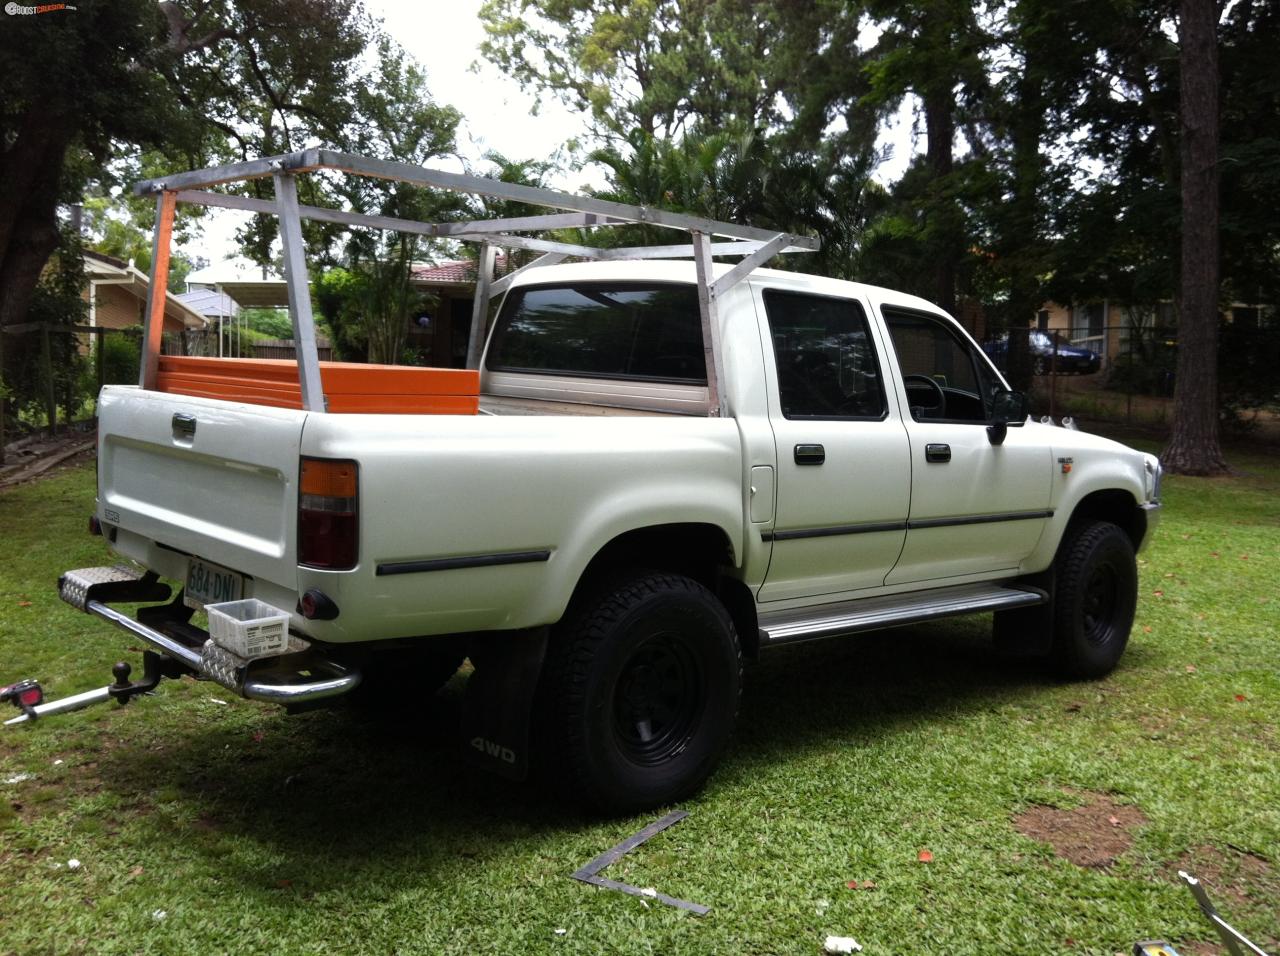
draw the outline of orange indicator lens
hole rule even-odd
[[[357,467],[355,461],[303,458],[301,462],[300,490],[303,495],[312,495],[327,498],[354,498],[357,494]]]

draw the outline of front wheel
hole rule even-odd
[[[674,802],[699,790],[721,757],[736,721],[741,683],[741,656],[735,629],[722,604],[701,583],[673,574],[637,572],[602,586],[578,605],[554,635],[546,674],[552,695],[552,732],[568,784],[582,802],[605,811],[632,812]]]
[[[1137,570],[1133,546],[1127,534],[1114,524],[1097,520],[1069,530],[1058,554],[1052,656],[1056,670],[1064,676],[1075,678],[1100,677],[1110,672],[1117,664],[1126,648],[1136,609],[1137,595]]]

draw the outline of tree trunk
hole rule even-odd
[[[953,150],[955,130],[955,100],[952,88],[949,84],[943,84],[925,94],[924,103],[927,143],[926,159],[931,175],[931,190],[934,194],[930,202],[932,217],[943,220],[935,226],[943,247],[937,249],[934,272],[936,304],[950,315],[956,315],[956,261],[958,257],[952,245],[953,219],[956,214],[953,200],[939,195],[943,187],[942,180],[953,171]]]
[[[24,321],[43,268],[58,245],[57,204],[65,155],[71,136],[69,125],[46,117],[44,124],[24,121],[19,137],[0,159],[0,224],[0,329]],[[6,407],[3,394],[0,390],[0,465],[4,460]],[[20,343],[0,331],[0,372],[4,369],[6,347]],[[12,188],[15,181],[22,184],[21,190]]]
[[[1006,376],[1016,390],[1030,392],[1033,380],[1033,361],[1027,338],[1027,329],[1042,304],[1040,258],[1037,253],[1041,235],[1038,192],[1044,163],[1040,152],[1045,123],[1043,86],[1028,61],[1016,85],[1016,101],[1012,105],[1011,133],[1013,152],[1012,202],[1007,227],[1008,242],[1003,259],[1011,266],[1006,323],[1009,332]]]
[[[1195,475],[1224,474],[1228,469],[1219,447],[1218,400],[1219,269],[1218,120],[1217,6],[1214,0],[1182,0],[1180,12],[1182,240],[1177,372],[1172,436],[1162,460],[1169,471]]]

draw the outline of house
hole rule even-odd
[[[477,274],[477,262],[470,260],[455,260],[432,264],[416,264],[411,267],[410,281],[414,288],[435,300],[423,312],[411,318],[407,346],[418,355],[422,364],[444,368],[465,368]],[[506,256],[498,254],[495,265],[495,278],[504,275],[511,269]]]
[[[145,325],[149,277],[132,263],[97,252],[85,251],[83,255],[84,269],[88,283],[82,295],[89,305],[89,327],[119,329]],[[166,334],[203,330],[207,324],[204,316],[170,292],[166,294],[163,329]]]
[[[416,263],[411,266],[410,281],[414,288],[429,298],[429,305],[410,318],[406,347],[415,354],[420,364],[445,368],[460,368],[465,366],[476,281],[476,263],[471,260],[450,260],[436,264]],[[272,275],[254,275],[258,268],[245,260],[231,260],[188,274],[188,293],[178,297],[209,315],[215,325],[229,323],[233,326],[241,308],[282,308],[288,305],[287,285],[282,278]],[[271,345],[269,352],[258,352],[273,357],[292,357],[291,344],[282,342]],[[496,256],[495,277],[503,276],[514,267],[503,254]]]
[[[238,308],[233,299],[225,293],[204,288],[198,288],[191,291],[177,294],[176,298],[205,317],[210,324],[218,324],[231,319],[237,314]]]
[[[1103,369],[1107,368],[1116,358],[1129,352],[1133,346],[1135,331],[1171,338],[1176,334],[1177,316],[1172,302],[1162,302],[1154,306],[1135,306],[1116,300],[1106,299],[1074,305],[1065,305],[1049,302],[1041,307],[1031,325],[1037,330],[1057,333],[1061,339],[1090,350],[1103,357]],[[1275,327],[1278,321],[1275,309],[1265,305],[1234,303],[1223,314],[1223,320],[1253,328]]]

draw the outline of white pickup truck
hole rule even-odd
[[[628,810],[668,803],[696,791],[724,752],[738,712],[741,662],[775,646],[970,613],[994,612],[996,641],[1012,652],[1043,655],[1063,676],[1098,677],[1116,666],[1128,639],[1138,594],[1135,554],[1150,538],[1158,514],[1161,470],[1157,458],[1090,434],[1028,420],[1025,406],[959,324],[926,301],[882,288],[758,268],[719,295],[711,340],[719,355],[718,414],[711,414],[698,270],[690,262],[605,260],[526,269],[510,283],[482,355],[478,414],[325,413],[116,385],[101,393],[97,525],[116,553],[147,570],[79,569],[62,577],[63,598],[144,638],[155,651],[148,672],[195,671],[251,697],[298,707],[360,694],[430,694],[469,656],[474,666],[464,700],[465,741],[476,758],[514,776],[527,770],[531,745],[590,804]],[[289,614],[289,653],[250,660],[228,652],[193,623],[191,604],[251,597]],[[131,618],[110,603],[159,598],[160,577],[183,583],[186,593]]]

